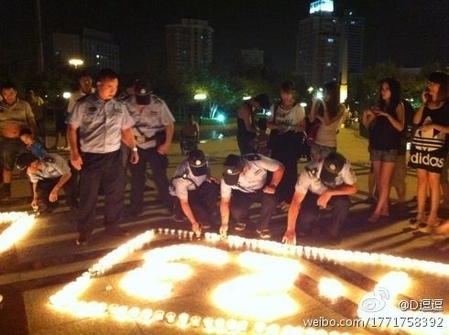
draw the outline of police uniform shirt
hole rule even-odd
[[[220,186],[221,190],[221,198],[230,198],[233,190],[238,190],[245,193],[250,193],[255,192],[261,189],[265,186],[268,171],[274,172],[280,168],[281,163],[266,156],[255,154],[250,154],[243,156],[246,160],[246,164],[247,170],[244,174],[240,173],[237,185],[227,185],[222,177]]]
[[[22,127],[30,127],[30,120],[35,119],[30,105],[28,102],[18,99],[12,106],[0,101],[0,128],[9,127],[7,126],[19,124]]]
[[[176,168],[174,175],[175,176],[170,183],[174,186],[170,190],[170,194],[177,197],[182,200],[188,200],[188,191],[194,190],[207,180],[208,176],[207,174],[196,176],[192,173],[190,166],[187,159]]]
[[[133,132],[136,139],[137,146],[143,149],[153,148],[157,145],[155,139],[147,141],[148,139],[154,136],[156,132],[164,130],[166,126],[173,124],[175,120],[171,112],[165,102],[157,96],[152,95],[150,104],[144,106],[142,111],[140,112],[136,109],[135,98],[134,96],[130,96],[126,101],[131,116],[135,122],[133,129]]]
[[[67,113],[71,113],[73,110],[78,100],[79,100],[88,94],[84,93],[81,89],[73,92],[72,92],[68,102],[67,111]],[[91,92],[89,94],[95,93],[95,92],[94,88],[91,88]]]
[[[66,160],[62,156],[55,154],[47,154],[46,158],[40,160],[41,164],[42,164],[42,168],[34,173],[29,174],[30,180],[32,183],[36,183],[40,180],[47,179],[54,179],[66,174],[70,172],[70,168]]]
[[[316,194],[320,195],[325,192],[329,188],[321,182],[319,178],[321,171],[323,167],[323,161],[319,162],[314,162],[312,161],[307,164],[305,169],[301,173],[299,177],[295,186],[295,191],[300,193],[305,194],[310,191]],[[347,160],[342,169],[336,177],[335,180],[335,185],[336,187],[344,184],[349,185],[354,185],[356,182],[356,176],[350,164]]]
[[[68,119],[68,123],[79,130],[80,145],[82,152],[95,153],[109,153],[119,150],[122,138],[121,133],[122,129],[126,129],[131,127],[135,124],[124,103],[113,99],[105,101],[99,98],[98,94],[92,94],[86,96],[78,101]]]

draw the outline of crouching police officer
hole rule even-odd
[[[351,204],[349,195],[357,193],[356,177],[348,160],[339,153],[333,152],[328,155],[325,159],[318,162],[313,161],[307,164],[305,168],[300,175],[295,186],[295,192],[289,209],[287,221],[287,228],[282,241],[288,244],[296,244],[296,224],[299,220],[300,231],[298,236],[305,236],[309,233],[312,223],[319,218],[319,214],[328,211],[332,211],[332,222],[327,232],[330,244],[338,244],[340,241],[339,232],[348,215]]]
[[[16,165],[19,170],[25,170],[32,184],[33,198],[31,204],[32,208],[40,213],[51,213],[58,205],[58,201],[60,189],[63,188],[66,195],[66,202],[68,206],[73,207],[77,206],[75,179],[72,176],[71,170],[67,161],[62,156],[55,154],[48,154],[43,158],[39,158],[30,153],[21,153],[16,160]]]
[[[214,214],[218,214],[219,185],[217,180],[210,176],[208,162],[202,150],[194,150],[189,153],[189,157],[179,164],[175,171],[174,177],[171,179],[170,194],[178,198],[180,205],[180,209],[190,222],[194,232],[199,235],[201,232],[201,228],[206,229],[210,228],[210,221]]]
[[[271,233],[268,228],[272,215],[275,211],[278,203],[278,198],[276,194],[276,188],[283,176],[284,170],[283,164],[271,158],[258,154],[249,154],[241,156],[231,154],[225,159],[224,166],[223,177],[221,181],[221,200],[220,204],[221,220],[220,234],[227,235],[229,216],[230,212],[236,223],[235,230],[240,231],[244,231],[249,221],[249,209],[252,203],[256,201],[261,201],[260,215],[257,221],[257,228],[256,232],[259,237],[265,239],[271,238]],[[271,181],[267,182],[267,178],[268,172],[272,172],[272,176]]]

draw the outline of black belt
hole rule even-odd
[[[150,137],[142,136],[134,136],[136,140],[140,140],[138,141],[142,140],[146,142],[151,141],[156,139],[156,135],[154,135]]]

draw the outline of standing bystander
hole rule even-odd
[[[14,167],[15,159],[18,153],[25,148],[19,137],[21,129],[28,128],[31,130],[33,136],[36,136],[37,128],[33,113],[29,104],[25,101],[19,99],[17,95],[17,90],[15,84],[8,82],[1,85],[1,94],[3,99],[0,103],[0,149],[3,167],[2,176],[2,182],[0,189],[0,200],[8,200],[11,196],[11,189],[12,171]]]
[[[36,95],[34,89],[28,89],[26,92],[26,96],[25,100],[29,103],[32,111],[34,115],[37,127],[37,136],[41,141],[46,146],[46,131],[45,122],[44,105],[45,105],[44,101],[40,96]]]

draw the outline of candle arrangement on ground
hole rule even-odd
[[[202,239],[197,239],[193,232],[163,228],[148,231],[130,240],[105,256],[80,276],[49,297],[51,307],[60,312],[72,314],[77,317],[92,317],[113,318],[121,322],[137,322],[149,327],[164,327],[167,333],[187,332],[192,333],[241,334],[330,334],[357,333],[359,328],[368,328],[372,331],[390,329],[426,334],[432,328],[432,334],[444,333],[449,325],[448,318],[443,309],[425,312],[401,309],[397,300],[407,301],[407,287],[412,285],[408,272],[420,272],[435,276],[449,276],[449,265],[381,254],[320,248],[305,246],[288,246],[276,242],[229,236],[223,241],[218,234],[206,233]],[[351,295],[347,278],[343,276],[312,278],[307,269],[318,263],[329,264],[339,271],[349,264],[381,267],[384,274],[375,286]],[[122,304],[106,299],[99,301],[91,287],[100,279],[110,275],[114,267],[135,253],[140,253],[142,263],[130,271],[113,275],[120,278],[116,287],[107,286],[106,290],[120,289],[126,294],[129,304]],[[325,306],[338,311],[346,320],[346,324],[327,328],[302,323],[294,317],[308,308],[304,303],[306,295],[313,296]],[[400,320],[434,320],[426,325],[399,321]],[[379,324],[379,320],[388,316],[397,322]],[[164,246],[156,246],[157,240],[164,240]]]

